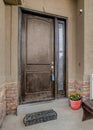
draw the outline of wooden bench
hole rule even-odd
[[[83,114],[82,121],[86,121],[84,120],[89,119],[92,117],[93,117],[93,100],[87,99],[86,100],[82,102]]]

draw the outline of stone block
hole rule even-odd
[[[25,125],[26,126],[35,124],[45,122],[52,120],[56,120],[57,118],[57,113],[53,110],[52,109],[50,110],[42,111],[29,114],[26,114],[26,115],[23,120],[23,122]]]

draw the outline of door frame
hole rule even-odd
[[[18,90],[19,104],[23,104],[22,99],[21,93],[22,85],[21,87],[22,81],[22,69],[21,65],[22,61],[21,63],[22,58],[21,60],[22,54],[21,56],[22,52],[21,50],[22,42],[22,13],[34,14],[34,15],[46,17],[51,18],[54,20],[54,32],[55,30],[54,35],[54,55],[55,59],[54,57],[55,65],[55,97],[53,98],[57,99],[58,98],[57,83],[58,85],[57,80],[57,71],[58,67],[57,64],[58,58],[57,60],[58,52],[58,46],[57,48],[58,39],[57,32],[58,34],[57,30],[58,30],[57,26],[58,24],[58,20],[60,20],[61,22],[61,20],[65,22],[65,45],[66,43],[65,50],[65,66],[66,76],[65,74],[66,80],[65,82],[66,86],[65,88],[66,90],[65,89],[66,93],[65,97],[66,96],[68,95],[67,87],[68,79],[68,69],[67,71],[68,65],[68,50],[67,52],[68,48],[67,50],[68,46],[68,32],[67,34],[68,30],[68,17],[61,16],[53,14],[42,12],[38,11],[25,8],[21,7],[19,7],[18,10]],[[46,101],[45,99],[44,102]]]

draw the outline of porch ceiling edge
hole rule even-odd
[[[21,5],[22,4],[22,0],[3,0],[5,4],[10,5]]]

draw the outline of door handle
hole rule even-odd
[[[54,68],[53,64],[51,67],[51,70],[55,69]]]
[[[54,66],[52,64],[51,69],[51,81],[54,81],[55,80],[54,75]]]

